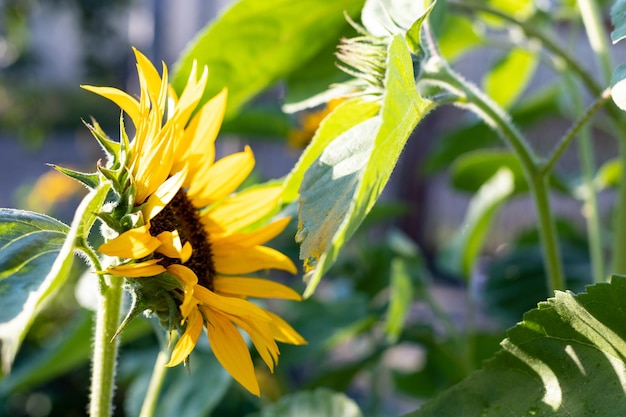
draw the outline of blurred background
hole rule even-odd
[[[297,305],[275,305],[311,343],[305,348],[284,347],[276,376],[260,370],[260,378],[267,378],[264,402],[269,402],[292,390],[325,387],[350,394],[368,416],[401,415],[469,374],[496,350],[506,328],[546,295],[541,278],[541,256],[532,230],[522,235],[529,251],[506,253],[512,237],[533,228],[534,216],[531,204],[525,196],[515,197],[497,217],[471,284],[446,268],[444,249],[463,223],[473,190],[454,189],[447,171],[455,157],[475,146],[498,146],[497,137],[465,113],[453,108],[441,108],[420,124],[408,144],[382,198],[312,299]],[[171,69],[190,40],[231,3],[225,0],[0,0],[0,207],[21,208],[49,214],[69,223],[84,190],[49,167],[50,163],[92,173],[102,153],[81,120],[95,118],[112,138],[118,138],[119,109],[108,101],[78,87],[82,84],[116,87],[136,93],[137,81],[131,46],[137,47],[156,64],[163,59]],[[87,394],[90,316],[76,301],[75,291],[85,297],[78,269],[73,283],[38,320],[21,351],[12,377],[0,383],[0,417],[83,416]],[[281,115],[275,127],[256,133],[226,123],[218,142],[218,153],[231,153],[252,142],[257,162],[256,180],[276,179],[288,173],[317,126],[314,119],[308,131],[300,115]],[[521,105],[513,109],[516,122],[529,129],[533,144],[541,151],[549,151],[568,124],[556,71],[538,70]],[[136,415],[155,353],[155,335],[147,321],[138,321],[125,337],[127,357],[121,361],[116,416]],[[170,388],[191,381],[212,386],[213,403],[202,403],[207,415],[238,416],[256,411],[260,404],[243,393],[218,370],[188,379],[186,369],[173,376]],[[566,252],[573,277],[588,277],[588,260],[579,200],[554,196],[558,214],[569,221],[562,225],[570,245]],[[381,326],[388,314],[391,286],[397,264],[410,269],[409,325],[390,341]],[[454,65],[477,82],[506,44],[497,51],[480,49],[460,58]],[[297,261],[299,251],[293,240],[297,227],[294,223],[284,237],[273,243]],[[615,154],[614,144],[598,133],[597,160],[602,163]],[[263,93],[260,102],[279,109],[283,91],[279,86]],[[489,275],[509,280],[506,292],[502,281],[495,281],[488,305],[479,303]],[[559,171],[566,174],[579,168],[575,149],[559,162]],[[173,405],[189,404],[192,387],[170,397]],[[301,291],[300,277],[278,277]],[[585,42],[576,43],[578,56],[590,56]],[[601,195],[605,215],[612,197],[610,190]],[[530,276],[540,281],[515,285]],[[458,335],[446,332],[458,325]],[[179,411],[179,417],[195,414]]]

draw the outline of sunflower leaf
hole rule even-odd
[[[210,75],[203,101],[213,96],[226,86],[229,90],[229,96],[226,119],[230,119],[251,98],[277,81],[284,78],[312,58],[329,43],[335,43],[348,24],[343,15],[344,11],[355,19],[363,4],[363,0],[304,0],[295,2],[290,0],[263,1],[251,0],[240,0],[207,27],[189,47],[177,63],[173,78],[173,86],[180,93],[186,82],[194,61],[198,60],[199,66],[208,65]]]
[[[385,83],[386,90],[380,115],[360,123],[333,140],[306,173],[300,190],[299,229],[297,237],[301,244],[300,257],[304,262],[308,285],[303,296],[308,297],[313,293],[322,276],[334,262],[340,249],[356,230],[379,197],[395,166],[406,141],[421,118],[430,110],[431,102],[420,97],[415,88],[411,56],[407,44],[402,35],[395,35],[389,45]]]
[[[66,280],[72,266],[77,242],[84,242],[110,187],[107,182],[91,192],[84,198],[76,212],[71,228],[53,218],[40,214],[26,211],[10,209],[0,209],[0,304],[0,335],[3,372],[9,372],[13,361],[21,343],[36,315],[42,306]]]
[[[345,102],[340,105],[329,115],[321,122],[310,144],[303,153],[297,163],[284,181],[285,190],[283,196],[284,203],[294,201],[297,197],[299,188],[306,171],[315,160],[332,141],[340,135],[356,125],[376,115],[380,107],[378,103],[374,102],[368,102],[358,99]]]
[[[406,415],[412,417],[475,415],[485,416],[520,415],[549,416],[564,415],[573,416],[594,415],[613,416],[626,414],[626,401],[623,381],[626,376],[626,314],[623,301],[626,296],[626,277],[613,276],[611,283],[602,283],[587,287],[586,292],[578,295],[557,291],[555,297],[539,304],[538,308],[525,313],[523,321],[508,331],[508,338],[501,342],[502,349],[479,370],[424,405],[421,409]],[[603,400],[598,400],[599,391]]]

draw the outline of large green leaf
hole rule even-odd
[[[330,43],[337,43],[340,35],[347,25],[343,11],[356,18],[364,0],[304,0],[300,1],[282,0],[270,1],[240,0],[206,28],[192,43],[184,53],[177,64],[173,75],[173,84],[179,94],[185,85],[194,60],[201,66],[208,65],[210,76],[203,100],[210,98],[224,87],[228,87],[229,95],[226,119],[230,118],[251,98],[277,81],[284,78],[309,60]]]
[[[380,116],[362,122],[331,142],[318,159],[305,174],[300,191],[299,233],[298,238],[301,243],[300,258],[304,260],[308,285],[303,295],[309,296],[313,293],[322,276],[331,266],[343,245],[356,230],[379,197],[395,166],[402,150],[414,128],[424,115],[430,110],[432,103],[420,97],[416,91],[413,76],[413,69],[410,52],[402,35],[395,35],[389,46],[385,84],[386,89]]]
[[[505,54],[485,76],[483,80],[484,89],[488,96],[493,99],[496,103],[505,108],[509,108],[524,91],[533,76],[539,60],[538,53],[524,49],[518,48],[513,48]]]
[[[507,168],[500,168],[493,177],[484,183],[473,197],[469,205],[465,218],[462,223],[464,227],[459,227],[452,238],[450,245],[444,250],[441,265],[445,268],[468,279],[471,275],[476,261],[481,252],[485,240],[491,227],[492,221],[505,201],[513,195],[514,189],[513,173]]]
[[[345,395],[341,393],[336,393],[326,389],[316,389],[318,390],[300,392],[282,398],[277,402],[263,408],[260,413],[248,416],[251,417],[300,417],[304,416],[309,417],[361,417],[362,413],[356,403]]]
[[[611,416],[626,415],[626,399],[624,382],[626,378],[626,315],[624,305],[626,297],[626,277],[614,276],[611,283],[602,283],[587,287],[587,292],[579,295],[557,291],[555,296],[524,315],[524,320],[508,331],[508,338],[501,343],[502,349],[478,371],[424,405],[421,409],[407,415],[413,417],[479,416],[490,417],[531,415],[536,416]]]
[[[292,202],[297,198],[299,189],[302,181],[307,170],[311,165],[322,153],[334,139],[356,125],[375,116],[381,106],[377,103],[372,101],[367,102],[359,99],[344,102],[322,121],[311,142],[302,154],[299,160],[284,181],[285,190],[283,194],[283,200],[286,202]]]
[[[42,306],[66,280],[73,262],[75,250],[83,245],[107,194],[109,186],[103,185],[88,194],[83,200],[77,210],[71,228],[52,218],[39,214],[20,210],[0,209],[0,306],[0,341],[2,341],[2,367],[4,372],[8,372],[21,343],[37,313]]]

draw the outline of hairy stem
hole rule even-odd
[[[122,278],[113,276],[106,276],[100,280],[101,285],[96,316],[95,336],[92,363],[91,389],[89,413],[90,417],[108,417],[112,415],[113,407],[112,402],[113,398],[115,374],[119,341],[119,337],[113,338],[120,321],[120,310],[123,292],[122,287]]]
[[[473,111],[495,130],[499,133],[504,142],[513,150],[521,164],[535,202],[540,232],[546,275],[546,281],[550,296],[556,290],[565,290],[565,284],[559,246],[552,212],[550,207],[549,192],[545,175],[538,168],[538,164],[528,143],[502,110],[480,90],[450,69],[440,57],[434,56],[425,66],[420,82],[438,86],[459,96],[456,104],[469,109]]]

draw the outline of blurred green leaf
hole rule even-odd
[[[608,188],[617,187],[621,178],[622,172],[622,165],[619,158],[614,158],[606,162],[601,166],[596,175],[594,181],[596,186],[598,190],[602,190]]]
[[[311,296],[322,276],[334,262],[341,248],[359,226],[382,192],[406,142],[416,125],[429,110],[432,103],[418,95],[414,85],[412,61],[408,47],[402,36],[395,35],[389,47],[387,60],[388,64],[385,85],[386,90],[380,115],[356,126],[331,142],[305,174],[300,191],[300,215],[298,239],[301,243],[301,257],[305,262],[307,286],[303,296]]]
[[[210,415],[212,410],[217,406],[231,384],[232,378],[222,367],[207,346],[200,346],[194,351],[189,359],[189,366],[168,368],[155,410],[154,417],[193,417]],[[124,379],[133,377],[128,389],[125,409],[128,416],[138,416],[146,394],[157,353],[155,349],[134,351],[123,357],[120,366],[120,374]]]
[[[497,172],[502,168],[507,168],[513,176],[514,188],[514,194],[522,194],[528,192],[528,185],[521,165],[518,158],[510,151],[502,149],[479,149],[462,155],[456,160],[451,168],[451,181],[452,185],[455,189],[472,193],[476,192]],[[569,192],[568,186],[557,175],[551,174],[549,180],[553,189],[566,193]]]
[[[490,316],[507,326],[515,323],[524,312],[536,306],[539,301],[543,300],[548,292],[546,281],[541,247],[537,245],[522,245],[514,248],[505,254],[498,257],[491,262],[487,271],[487,278],[481,296],[483,306]],[[580,291],[591,282],[591,274],[588,250],[585,246],[580,246],[564,242],[560,242],[567,288],[576,291]]]
[[[110,187],[107,182],[92,191],[85,197],[77,209],[71,228],[50,217],[31,212],[8,209],[0,209],[0,244],[2,248],[0,252],[0,303],[3,307],[0,316],[0,339],[2,343],[2,367],[4,372],[8,372],[23,339],[40,308],[66,280],[72,266],[75,250],[85,242],[90,229],[96,219],[95,213],[99,212]]]
[[[560,416],[587,416],[591,415],[614,416],[626,414],[626,400],[623,382],[626,375],[624,359],[626,355],[626,317],[622,302],[626,297],[626,278],[615,275],[610,283],[602,283],[587,287],[587,292],[579,295],[557,291],[555,297],[539,304],[538,308],[525,314],[523,321],[507,332],[509,337],[501,343],[502,349],[483,368],[405,417],[482,416],[486,417],[507,415]]]
[[[309,145],[300,157],[298,161],[292,170],[285,179],[284,186],[283,201],[288,202],[294,201],[298,196],[299,189],[306,172],[309,168],[328,146],[334,140],[340,136],[347,135],[347,131],[366,120],[375,116],[380,107],[378,103],[374,102],[368,102],[358,99],[345,102],[341,104],[330,114],[323,120]],[[360,131],[363,127],[356,129]],[[341,139],[342,143],[346,139]]]
[[[177,93],[182,92],[195,59],[200,66],[208,65],[210,74],[203,101],[213,96],[226,86],[229,91],[226,119],[233,117],[245,103],[257,94],[303,65],[329,44],[336,44],[340,35],[348,24],[343,16],[344,11],[355,19],[363,4],[363,0],[305,0],[301,1],[279,0],[268,2],[253,0],[240,0],[213,22],[198,36],[181,56],[175,68],[172,81]]]
[[[611,22],[614,28],[611,34],[611,39],[614,44],[620,41],[626,37],[626,0],[617,0],[612,6],[610,12]]]
[[[533,76],[538,64],[538,53],[519,48],[511,48],[483,78],[483,86],[486,94],[498,104],[504,108],[509,108],[524,91]]]
[[[250,417],[358,417],[362,417],[362,414],[357,404],[351,399],[344,394],[333,392],[327,389],[321,388],[313,391],[305,391],[283,397],[277,402],[273,404],[265,406],[260,413],[247,416]]]
[[[396,257],[391,261],[389,305],[385,322],[385,330],[387,337],[392,343],[398,340],[399,336],[403,329],[406,318],[413,299],[413,288],[409,263],[401,257]]]
[[[478,31],[475,24],[465,16],[447,13],[440,32],[438,38],[439,45],[441,52],[446,59],[451,62],[459,58],[465,53],[481,45],[483,41],[483,36]]]
[[[453,236],[450,245],[443,251],[440,264],[444,268],[467,279],[471,277],[476,260],[480,254],[491,227],[494,217],[498,214],[501,207],[512,195],[514,191],[514,182],[513,175],[508,168],[503,167],[498,170],[495,175],[483,184],[471,200],[464,220]]]

